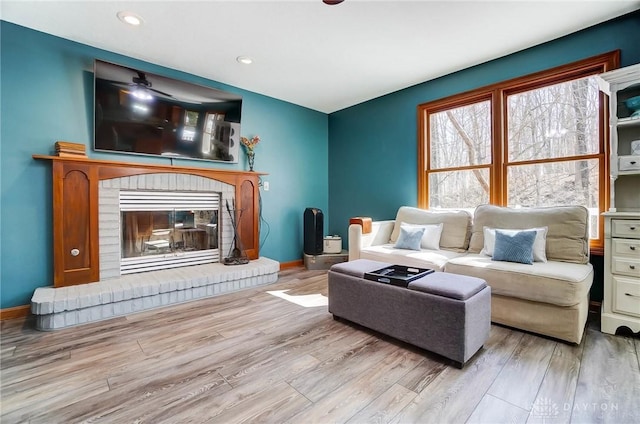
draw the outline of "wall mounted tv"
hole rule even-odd
[[[242,98],[234,94],[153,74],[128,67],[96,60],[94,68],[95,127],[94,150],[101,151],[162,156],[162,157],[238,162]]]

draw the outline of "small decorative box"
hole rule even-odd
[[[332,254],[341,253],[342,249],[342,240],[340,236],[326,236],[324,238],[323,253],[327,254]]]

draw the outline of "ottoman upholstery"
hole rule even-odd
[[[425,277],[409,283],[408,288],[414,290],[420,291],[459,300],[466,300],[482,290],[487,286],[486,282],[480,278],[470,277],[460,278],[459,275],[443,273],[434,273],[434,275],[429,275]]]
[[[491,291],[483,279],[435,272],[412,282],[405,288],[363,279],[365,273],[391,265],[384,262],[361,259],[331,266],[329,273],[329,311],[337,318],[343,318],[451,359],[461,366],[471,358],[482,346],[489,336],[491,309],[490,303]]]

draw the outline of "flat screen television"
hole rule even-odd
[[[242,100],[240,96],[212,88],[198,85],[107,62],[96,60],[94,68],[94,111],[95,121],[94,150],[101,151],[160,156],[164,157],[220,161],[238,163]]]

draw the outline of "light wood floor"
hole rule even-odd
[[[2,321],[1,348],[1,423],[134,423],[237,422],[294,423],[388,423],[585,423],[589,422],[640,423],[640,340],[602,334],[592,322],[581,345],[575,346],[495,325],[486,346],[461,370],[451,366],[445,359],[352,324],[333,320],[325,306],[305,307],[265,292],[285,289],[290,296],[327,294],[326,272],[299,269],[282,272],[277,284],[49,333],[35,331],[30,320]]]

